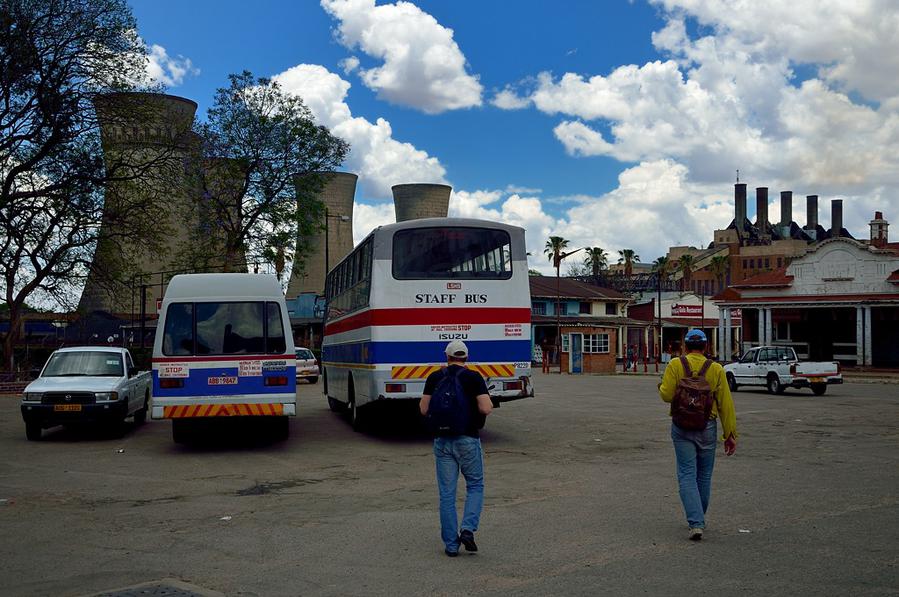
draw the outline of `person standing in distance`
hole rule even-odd
[[[433,373],[427,378],[420,404],[420,411],[427,419],[432,432],[435,436],[433,446],[436,462],[436,475],[439,494],[439,508],[442,538],[447,556],[456,557],[461,543],[470,552],[478,551],[473,535],[478,529],[484,497],[483,456],[479,433],[493,407],[484,379],[480,374],[465,367],[469,352],[462,340],[454,340],[446,346],[447,367]],[[460,534],[456,509],[457,483],[460,471],[466,480],[466,496]]]
[[[735,453],[737,433],[735,408],[723,367],[704,356],[707,340],[705,333],[698,329],[691,329],[685,335],[686,356],[679,358],[673,358],[666,368],[659,389],[661,400],[672,404],[671,413],[673,418],[671,432],[676,457],[679,492],[689,528],[689,539],[701,541],[705,525],[705,514],[709,505],[717,439],[717,419],[721,420],[725,454],[729,456]],[[700,393],[711,392],[710,407],[699,420],[700,429],[686,429],[676,424],[676,420],[686,421],[676,413],[684,399],[676,398],[676,394],[686,395],[678,386],[685,377],[704,377],[707,387],[703,383]]]

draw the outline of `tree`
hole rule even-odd
[[[640,257],[631,249],[623,249],[618,251],[619,255],[618,264],[624,264],[624,271],[627,278],[632,277],[633,263],[640,262]]]
[[[569,241],[559,236],[550,236],[545,245],[544,253],[548,256],[548,260],[552,262],[558,273],[562,257],[563,250],[568,247]]]
[[[586,277],[590,275],[590,270],[588,266],[584,263],[573,262],[568,264],[568,268],[566,272],[566,277]]]
[[[663,281],[667,280],[672,264],[667,256],[661,256],[654,261],[652,265],[652,270],[658,274]]]
[[[682,274],[682,290],[686,291],[691,288],[692,275],[695,262],[695,257],[688,253],[681,255],[677,263],[677,267]]]
[[[584,262],[586,266],[592,268],[592,275],[598,278],[600,270],[607,268],[608,262],[608,257],[605,251],[600,247],[587,248],[587,253]]]
[[[533,269],[529,269],[528,271],[528,275],[531,276],[543,276],[543,274],[537,270]]]
[[[719,291],[723,290],[725,285],[724,281],[728,270],[729,270],[730,262],[728,255],[717,255],[712,257],[710,263],[710,270],[717,282],[717,287]]]
[[[218,89],[206,122],[195,127],[201,139],[205,167],[199,173],[203,196],[198,206],[212,222],[218,236],[220,251],[194,252],[189,255],[194,262],[224,261],[225,270],[239,270],[245,254],[266,256],[282,269],[292,239],[310,237],[323,227],[324,208],[317,196],[326,181],[321,174],[332,171],[342,163],[350,149],[347,143],[331,134],[327,128],[316,124],[309,109],[299,97],[284,92],[276,82],[266,78],[255,78],[251,72],[229,75],[229,87]],[[303,247],[293,259],[302,261]]]
[[[104,204],[104,190],[112,183],[139,185],[156,165],[133,159],[135,154],[124,151],[114,160],[104,164],[96,99],[105,93],[132,89],[144,76],[147,57],[128,4],[123,0],[17,0],[0,2],[0,282],[9,311],[10,327],[3,344],[7,368],[14,369],[13,348],[19,336],[25,300],[69,305],[65,298],[77,294],[78,280],[86,274],[102,225],[110,224],[104,237],[111,249],[137,237],[149,245],[165,231],[152,223],[158,219],[147,197],[138,193],[131,201],[124,199],[114,206]],[[112,112],[106,116],[112,119],[123,115]],[[153,160],[165,160],[162,151]]]

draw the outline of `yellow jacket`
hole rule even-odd
[[[717,363],[713,362],[708,369],[705,376],[716,398],[712,406],[711,418],[720,418],[723,430],[722,439],[726,439],[732,434],[734,438],[738,437],[736,426],[736,417],[734,405],[723,367]],[[677,384],[686,374],[679,358],[668,363],[663,375],[662,381],[659,385],[659,391],[661,399],[668,404],[672,402]],[[703,355],[698,353],[689,353],[687,357],[692,373],[697,373],[707,358]]]

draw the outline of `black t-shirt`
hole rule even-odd
[[[486,416],[479,412],[476,399],[478,395],[488,394],[488,390],[482,376],[477,372],[464,368],[460,373],[456,373],[461,367],[457,365],[450,365],[446,368],[441,369],[429,375],[426,381],[423,394],[432,396],[438,382],[446,375],[447,370],[451,370],[458,375],[461,384],[470,406],[469,426],[464,435],[477,438],[479,434],[478,430],[484,427]]]

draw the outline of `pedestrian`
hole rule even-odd
[[[469,553],[478,551],[473,534],[477,532],[484,498],[484,478],[482,449],[479,433],[493,407],[484,379],[480,374],[465,367],[469,354],[467,346],[460,340],[454,340],[446,346],[447,367],[428,375],[420,403],[420,411],[427,419],[434,437],[433,449],[435,453],[441,533],[447,556],[456,557],[461,543]],[[466,480],[466,496],[460,533],[456,509],[457,483],[460,471]]]
[[[720,420],[725,454],[729,456],[735,453],[737,434],[735,408],[722,366],[703,356],[708,341],[703,331],[692,328],[685,337],[686,355],[671,361],[666,368],[658,390],[662,400],[671,404],[672,425],[671,432],[675,452],[680,496],[687,520],[690,540],[701,540],[706,523],[705,514],[709,506],[712,477],[718,433],[718,420]]]

